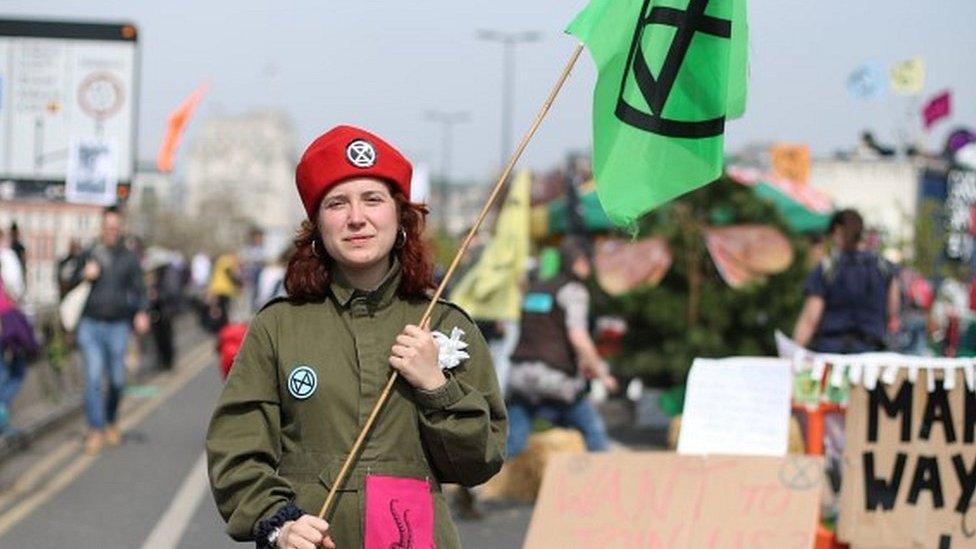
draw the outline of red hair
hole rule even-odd
[[[425,205],[409,202],[401,192],[391,189],[391,194],[395,201],[399,212],[400,226],[405,230],[406,236],[402,246],[394,246],[393,251],[401,264],[401,278],[397,293],[402,297],[426,297],[433,286],[433,261],[430,247],[423,237],[424,222],[428,211]],[[284,283],[289,299],[302,303],[323,300],[328,293],[331,280],[330,271],[335,261],[326,253],[320,238],[316,223],[307,220],[302,223],[294,240],[295,252],[287,266]]]

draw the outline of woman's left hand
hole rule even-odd
[[[421,328],[415,325],[407,325],[397,337],[389,361],[390,365],[396,370],[415,388],[427,391],[432,391],[441,387],[447,380],[438,363],[439,349],[429,330]]]

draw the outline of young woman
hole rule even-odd
[[[259,547],[357,547],[395,544],[444,548],[460,546],[439,484],[480,485],[497,472],[503,462],[506,416],[485,341],[464,312],[444,302],[436,305],[429,330],[416,325],[426,308],[433,278],[430,254],[421,236],[426,208],[408,201],[411,165],[391,146],[373,134],[342,125],[319,137],[306,151],[296,171],[297,186],[308,217],[296,240],[297,251],[289,263],[284,283],[289,297],[271,302],[253,320],[208,429],[207,446],[212,489],[230,535],[237,540],[255,540]],[[349,478],[340,488],[335,509],[324,521],[315,517],[393,367],[401,376],[390,399],[378,419]]]

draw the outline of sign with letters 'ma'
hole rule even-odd
[[[976,395],[963,380],[963,369],[921,369],[912,384],[903,369],[892,384],[879,383],[870,389],[865,385],[852,387],[847,415],[840,518],[838,526],[839,538],[855,547],[888,548],[930,547],[939,549],[976,546],[976,512],[971,510],[976,482]]]
[[[593,547],[617,549],[648,548],[727,548],[808,549],[813,545],[821,492],[822,458],[805,456],[770,457],[748,456],[686,456],[662,452],[628,452],[608,454],[555,454],[549,462],[524,545],[526,549]]]

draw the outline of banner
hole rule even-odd
[[[519,284],[529,252],[529,219],[531,174],[524,170],[513,181],[500,211],[493,234],[474,267],[461,278],[451,294],[451,300],[474,318],[480,320],[519,320],[521,308],[521,293]]]
[[[838,533],[840,539],[857,547],[911,548],[915,547],[950,548],[976,545],[976,513],[971,510],[976,481],[976,397],[972,390],[972,361],[965,368],[898,368],[895,375],[875,385],[867,383],[852,387],[846,418],[846,440]]]
[[[948,233],[946,244],[946,253],[949,258],[968,260],[972,257],[974,247],[973,230],[973,212],[976,208],[976,171],[970,170],[950,170],[947,175],[947,196],[944,207]]]
[[[682,456],[660,452],[630,452],[609,454],[554,454],[549,461],[524,545],[526,549],[593,547],[616,549],[649,548],[746,548],[809,549],[813,544],[819,511],[822,471],[822,458],[805,456],[767,457]]]

